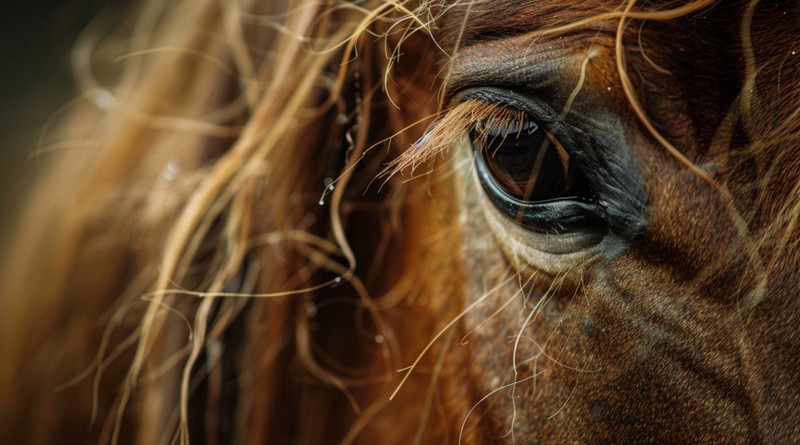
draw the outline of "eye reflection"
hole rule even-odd
[[[573,164],[567,151],[553,136],[541,128],[536,122],[515,120],[500,126],[490,123],[479,123],[471,135],[473,145],[479,152],[493,180],[503,192],[515,199],[524,202],[538,202],[577,197],[581,183],[579,173]]]

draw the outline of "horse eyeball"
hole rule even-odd
[[[571,198],[577,198],[582,184],[581,176],[567,152],[554,136],[543,129],[534,121],[523,122],[514,121],[504,127],[497,129],[485,124],[478,125],[471,135],[473,145],[486,166],[490,177],[500,190],[513,199],[523,202],[535,202]]]

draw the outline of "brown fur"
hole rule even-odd
[[[793,443],[800,437],[800,312],[796,309],[800,172],[800,87],[799,7],[794,3],[733,2],[487,1],[412,4],[377,1],[356,5],[349,2],[151,2],[105,43],[83,42],[75,52],[108,61],[99,72],[86,65],[79,78],[87,101],[73,107],[54,138],[73,147],[54,155],[15,234],[15,245],[4,257],[0,322],[0,443],[401,443]],[[647,229],[620,252],[538,264],[524,253],[532,239],[498,219],[474,178],[463,134],[485,119],[514,119],[497,106],[452,100],[463,88],[481,86],[523,87],[525,75],[549,71],[538,92],[566,121],[576,115],[602,119],[600,110],[619,117],[635,168],[645,177]]]

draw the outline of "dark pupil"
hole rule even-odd
[[[546,132],[532,122],[520,126],[515,124],[501,131],[489,131],[480,151],[494,180],[510,196],[521,201],[542,201],[575,196],[575,175],[567,154],[564,149],[556,144]]]

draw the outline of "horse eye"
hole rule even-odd
[[[531,119],[498,125],[490,121],[478,123],[470,135],[475,153],[476,172],[480,183],[490,201],[504,214],[518,224],[530,230],[542,233],[563,233],[600,227],[604,216],[593,188],[567,150],[556,137]]]
[[[500,190],[515,200],[525,203],[529,203],[562,199],[577,198],[584,183],[569,154],[554,136],[544,130],[534,121],[523,122],[515,121],[499,129],[490,129],[482,122],[472,133],[472,141],[480,159],[487,168],[490,178]]]

